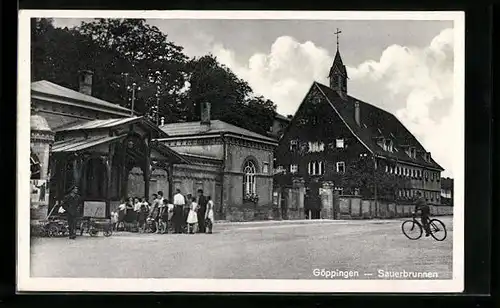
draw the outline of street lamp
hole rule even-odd
[[[141,90],[141,88],[136,86],[138,85],[134,82],[132,85],[132,87],[128,87],[129,91],[131,88],[132,92],[132,99],[131,114],[133,117],[134,113],[135,98],[135,94],[136,90],[139,91]]]

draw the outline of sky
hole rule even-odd
[[[196,57],[211,53],[237,75],[248,82],[256,94],[262,95],[276,103],[278,112],[284,115],[294,114],[314,80],[328,85],[327,77],[336,49],[336,29],[340,28],[339,49],[348,73],[348,94],[395,114],[400,120],[417,138],[445,170],[442,175],[453,177],[452,151],[454,139],[446,137],[452,132],[454,94],[453,81],[454,58],[453,45],[454,34],[452,21],[326,20],[254,20],[177,19],[151,19],[146,22],[157,27],[173,42],[183,47],[187,56]],[[79,25],[84,19],[57,18],[54,25],[61,27]]]

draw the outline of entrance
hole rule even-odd
[[[321,200],[319,192],[320,188],[319,184],[315,182],[311,182],[306,189],[305,202],[304,206],[305,214],[306,219],[320,219],[321,209]]]

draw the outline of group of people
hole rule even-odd
[[[166,233],[170,230],[175,233],[212,233],[214,218],[214,204],[210,196],[205,196],[202,189],[197,191],[197,196],[188,195],[184,196],[178,188],[173,198],[173,203],[168,202],[162,191],[152,195],[152,200],[149,204],[145,198],[127,198],[120,204],[117,212],[111,212],[112,220],[116,230],[123,229],[136,229],[140,232],[147,232]]]

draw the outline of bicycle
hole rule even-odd
[[[407,220],[403,222],[401,227],[404,235],[411,240],[416,240],[421,238],[423,233],[423,227],[421,223],[417,219],[415,212],[414,211],[411,220]],[[439,241],[443,241],[447,236],[447,231],[445,226],[443,222],[436,218],[432,219],[428,218],[429,220],[429,224],[430,234],[435,240]]]

